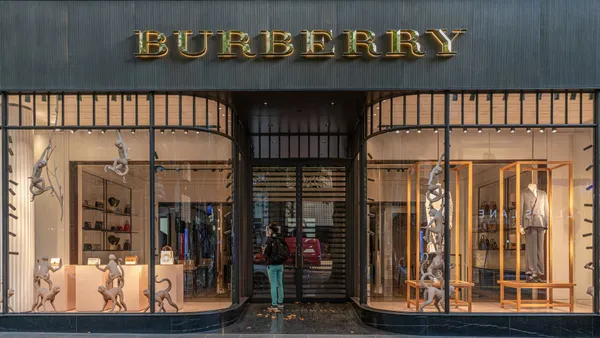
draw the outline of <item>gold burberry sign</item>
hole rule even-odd
[[[384,53],[378,52],[375,33],[368,30],[344,30],[345,42],[343,57],[352,58],[364,56],[374,58],[380,57],[399,58],[409,55],[416,57],[423,57],[425,53],[420,42],[421,37],[418,31],[409,29],[387,30],[388,50]],[[305,58],[330,58],[336,56],[335,46],[331,46],[334,38],[332,30],[302,30],[302,47],[301,56]],[[255,58],[257,54],[253,51],[248,33],[236,30],[217,31],[220,42],[219,58],[235,58],[239,55],[244,58]],[[264,58],[283,58],[291,56],[295,51],[291,33],[283,30],[262,30],[261,47],[260,56]],[[168,54],[167,38],[164,33],[153,30],[135,30],[137,49],[135,56],[139,58],[161,58]],[[202,30],[197,33],[203,41],[201,49],[193,51],[189,48],[189,43],[194,33],[189,30],[178,30],[173,32],[173,36],[177,39],[177,50],[180,55],[186,58],[195,59],[203,57],[208,51],[208,39],[214,33],[207,30]],[[450,34],[446,29],[428,29],[424,33],[431,38],[438,47],[436,55],[440,57],[451,57],[457,54],[454,44],[456,39],[467,31],[464,29],[453,29]]]

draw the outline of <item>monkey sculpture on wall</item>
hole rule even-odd
[[[129,172],[128,158],[127,147],[123,140],[121,135],[119,131],[117,131],[118,138],[115,142],[115,146],[117,147],[118,151],[118,157],[115,158],[112,165],[106,165],[104,169],[106,173],[109,170],[113,172],[122,177],[123,183],[126,183],[126,179],[125,175]]]

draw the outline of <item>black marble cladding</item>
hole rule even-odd
[[[147,333],[162,334],[201,332],[215,330],[236,322],[243,312],[247,302],[226,309],[215,311],[199,313],[188,313],[146,314],[120,314],[116,313],[106,314],[53,314],[49,315],[39,314],[12,314],[0,316],[0,332],[49,332],[72,333]]]
[[[448,315],[444,314],[418,314],[406,312],[402,313],[378,310],[353,302],[354,307],[363,323],[378,329],[400,334],[442,336],[514,337],[600,337],[600,316],[593,314],[500,314],[452,313]]]

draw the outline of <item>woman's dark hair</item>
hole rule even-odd
[[[279,229],[279,227],[278,223],[274,222],[273,222],[269,224],[268,227],[271,232],[275,234],[278,233]]]

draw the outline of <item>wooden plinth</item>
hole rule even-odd
[[[472,288],[475,284],[470,282],[464,281],[451,281],[449,284],[455,288],[455,297],[450,300],[450,304],[456,308],[460,306],[468,306],[468,312],[471,312],[472,308]],[[407,290],[407,308],[410,308],[412,303],[413,305],[414,303],[416,312],[420,312],[420,303],[423,301],[420,297],[419,290],[422,288],[420,280],[406,280]],[[460,292],[466,292],[466,301],[462,300],[460,296]],[[412,288],[413,290],[414,288],[416,297],[412,300],[411,293]],[[432,284],[431,280],[425,280],[425,284],[431,285]],[[434,286],[439,287],[439,283],[435,283]]]
[[[530,283],[523,281],[508,280],[498,281],[500,285],[501,291],[501,298],[500,300],[502,309],[506,303],[507,304],[516,306],[517,312],[520,312],[521,308],[544,308],[565,307],[569,307],[569,312],[574,312],[574,291],[575,283],[561,282]],[[547,289],[547,299],[537,300],[523,300],[521,294],[522,289]],[[553,289],[569,289],[569,298],[568,302],[558,302],[553,299]],[[517,292],[517,300],[509,300],[505,299],[505,288],[514,288]]]

